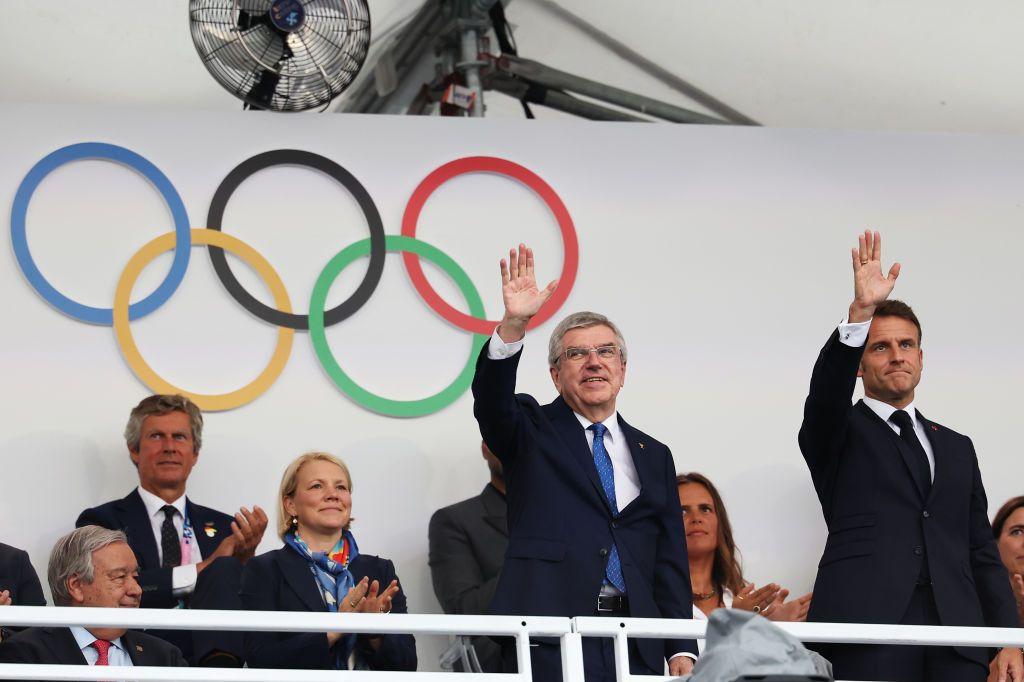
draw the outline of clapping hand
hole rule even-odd
[[[255,506],[251,512],[246,507],[242,507],[231,524],[232,532],[232,537],[235,541],[233,555],[243,564],[253,557],[268,524],[268,516],[259,506]]]
[[[886,276],[882,274],[880,232],[865,230],[864,234],[858,236],[858,247],[851,250],[854,274],[854,300],[850,306],[848,322],[864,322],[872,317],[876,306],[886,300],[893,289],[901,267],[899,263],[894,263]]]
[[[507,343],[517,341],[523,338],[527,326],[530,320],[550,297],[558,284],[558,280],[553,280],[542,290],[538,288],[535,272],[533,251],[520,243],[518,250],[510,249],[508,261],[501,259],[500,266],[502,281],[502,290],[505,313],[499,328],[499,336]]]
[[[365,613],[390,613],[392,606],[392,599],[399,591],[398,581],[394,580],[381,592],[379,580],[373,580],[370,584],[367,592],[359,607],[359,611]]]
[[[757,589],[753,583],[747,583],[734,597],[732,607],[757,613],[761,613],[767,609],[775,601],[781,590],[780,586],[774,583],[769,584]]]
[[[812,593],[808,593],[789,602],[785,601],[789,594],[788,590],[784,589],[779,592],[777,597],[767,608],[762,611],[762,615],[775,622],[805,622],[809,610]]]

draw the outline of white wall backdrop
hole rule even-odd
[[[213,190],[234,166],[254,154],[279,147],[315,151],[346,167],[366,186],[380,209],[387,234],[399,233],[404,206],[419,181],[440,164],[467,155],[494,155],[523,164],[553,185],[574,218],[581,248],[578,280],[561,312],[592,308],[609,314],[626,332],[631,358],[619,409],[634,424],[671,445],[679,471],[698,470],[716,480],[723,492],[752,581],[779,581],[797,593],[810,589],[825,529],[796,441],[807,380],[819,347],[844,314],[851,294],[849,249],[865,226],[884,231],[886,262],[896,257],[905,266],[895,292],[915,306],[924,324],[925,370],[917,401],[925,415],[974,436],[992,509],[1021,490],[1017,405],[1024,366],[1019,350],[1024,163],[1024,138],[605,124],[337,116],[292,119],[258,114],[165,114],[8,107],[1,116],[6,135],[0,171],[0,204],[8,210],[24,174],[50,150],[81,141],[120,144],[148,158],[169,177],[184,200],[193,227],[203,227]],[[317,447],[346,458],[354,476],[355,531],[362,551],[394,558],[415,612],[438,612],[427,569],[426,521],[435,509],[477,493],[486,480],[469,393],[433,416],[403,420],[370,413],[342,395],[320,367],[306,333],[297,333],[289,365],[268,392],[239,410],[208,414],[203,449],[188,490],[194,501],[228,511],[255,503],[272,510],[280,473],[293,456]],[[130,408],[149,391],[123,363],[111,328],[81,323],[55,310],[32,290],[15,262],[8,228],[0,278],[3,312],[0,540],[27,549],[43,574],[49,548],[83,508],[126,494],[137,481],[120,435]],[[142,244],[172,228],[171,216],[157,191],[135,172],[105,161],[81,161],[61,167],[43,181],[28,208],[28,242],[38,266],[59,291],[85,304],[109,307],[122,267]],[[257,375],[272,354],[276,328],[250,315],[222,289],[203,247],[194,247],[185,281],[165,306],[131,326],[149,364],[171,382],[199,392],[233,391]],[[262,171],[244,183],[229,202],[223,229],[256,247],[281,275],[296,310],[305,312],[315,278],[331,255],[368,233],[352,196],[326,176],[296,166]],[[365,308],[327,331],[332,350],[352,377],[368,389],[396,398],[419,398],[450,383],[464,363],[472,337],[435,316],[413,290],[398,255],[389,255],[380,285]],[[502,177],[476,174],[452,180],[433,195],[422,214],[417,235],[449,254],[470,274],[492,318],[501,314],[497,261],[518,240],[535,245],[541,279],[555,278],[564,255],[555,222],[543,203],[525,187]],[[543,351],[553,320],[531,334],[521,367],[519,388],[543,399],[553,397]],[[168,271],[170,253],[145,270],[132,300],[150,292]],[[363,273],[365,262],[346,270],[331,291],[331,306],[349,295]],[[465,310],[456,289],[428,264],[428,275],[449,302]],[[228,257],[248,290],[270,301],[257,277]],[[421,667],[436,667],[437,643],[421,645]],[[269,532],[261,549],[279,546]]]

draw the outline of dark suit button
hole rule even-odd
[[[913,553],[917,556],[922,556],[923,552],[922,547],[920,546],[916,546],[913,551]]]
[[[925,510],[922,515],[924,518],[928,518],[930,517],[930,513],[926,510]]]
[[[604,557],[605,557],[609,554],[609,550],[605,548],[601,548],[599,551],[599,556]]]
[[[613,529],[617,529],[618,527],[618,526],[617,522],[613,521],[611,522],[611,526]]]

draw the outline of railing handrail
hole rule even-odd
[[[804,642],[838,642],[864,644],[914,644],[944,646],[1024,646],[1024,628],[1013,628],[845,623],[773,623]],[[583,636],[595,636],[614,637],[625,631],[627,637],[648,638],[705,638],[706,621],[698,621],[667,619],[576,617],[574,621],[574,630]]]
[[[572,619],[561,617],[417,614],[320,613],[276,611],[153,609],[16,606],[6,606],[0,612],[3,625],[20,627],[39,626],[126,627],[133,629],[155,628],[177,630],[185,629],[308,632],[358,632],[367,634],[400,633],[446,635],[478,635],[513,636],[525,631],[532,636],[558,637],[572,631]]]

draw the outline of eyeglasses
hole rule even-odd
[[[569,347],[561,354],[568,362],[578,363],[582,362],[588,358],[591,353],[595,353],[600,360],[610,360],[616,357],[620,354],[620,347],[616,345],[608,345],[597,347]]]

